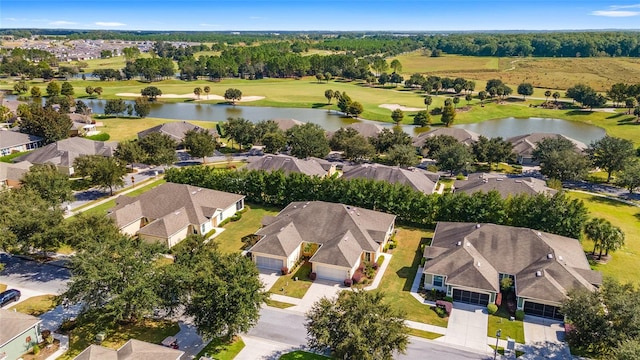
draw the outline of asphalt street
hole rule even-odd
[[[59,294],[65,290],[67,282],[71,276],[68,269],[63,267],[47,264],[42,264],[36,261],[28,260],[13,256],[10,256],[5,253],[0,253],[0,262],[6,266],[0,274],[0,283],[6,284],[9,288],[14,287],[30,289],[43,293],[52,294]]]

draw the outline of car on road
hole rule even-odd
[[[12,302],[16,302],[20,300],[21,292],[18,290],[14,289],[10,289],[0,293],[0,307]]]

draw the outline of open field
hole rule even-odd
[[[593,195],[568,191],[569,197],[583,200],[592,217],[600,217],[609,220],[612,224],[621,228],[625,234],[625,246],[621,249],[610,254],[612,258],[607,264],[598,264],[592,265],[593,270],[601,271],[604,275],[613,277],[624,283],[631,283],[640,284],[640,269],[637,265],[640,260],[640,207],[631,206],[621,202]],[[581,244],[586,252],[591,252],[593,249],[593,242],[584,239]]]
[[[554,89],[565,89],[579,83],[584,83],[600,91],[604,91],[616,82],[626,82],[640,77],[640,59],[623,57],[617,58],[600,57],[580,58],[507,58],[448,55],[434,58],[423,56],[421,50],[396,57],[403,64],[403,75],[408,76],[414,73],[433,73],[439,76],[462,77],[474,80],[484,81],[494,78],[501,78],[506,84],[516,85],[522,82],[530,82],[536,87]]]

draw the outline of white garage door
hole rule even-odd
[[[336,281],[339,282],[343,282],[347,277],[348,272],[344,269],[329,267],[320,265],[316,265],[316,272],[317,278]]]
[[[283,263],[282,259],[278,259],[267,257],[260,256],[256,256],[256,262],[258,267],[261,268],[275,270],[279,270],[283,267]]]

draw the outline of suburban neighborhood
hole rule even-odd
[[[289,29],[295,18],[267,25],[277,8],[279,15],[311,10],[304,5],[260,4],[265,16],[251,16],[257,30],[234,30],[242,21],[227,22],[251,8],[219,4],[229,13],[216,24],[198,13],[215,10],[212,4],[191,12],[196,22],[172,29],[184,11],[157,4],[157,23],[135,26],[124,16],[111,21],[48,20],[50,28],[27,19],[18,25],[26,6],[12,0],[4,7],[0,38],[0,360],[92,360],[419,359],[640,359],[640,287],[640,80],[638,34],[627,18],[638,16],[634,5],[608,6],[588,3],[591,18],[619,18],[621,22],[586,23],[579,31],[551,24],[543,31],[487,28],[439,30],[419,25],[436,19],[423,3],[399,4],[412,27],[385,30],[381,9],[365,11],[373,22],[359,23],[359,10],[346,3],[355,25],[378,31],[350,30],[308,19],[302,30]],[[525,1],[507,9],[491,0],[497,15],[525,20],[537,8]],[[56,14],[73,6],[65,0],[56,8],[37,0],[32,11]],[[465,2],[462,18],[471,12],[490,14],[473,2]],[[98,14],[110,11],[104,4],[89,4]],[[566,2],[550,6],[551,10],[568,11]],[[111,5],[125,12],[125,4]]]

